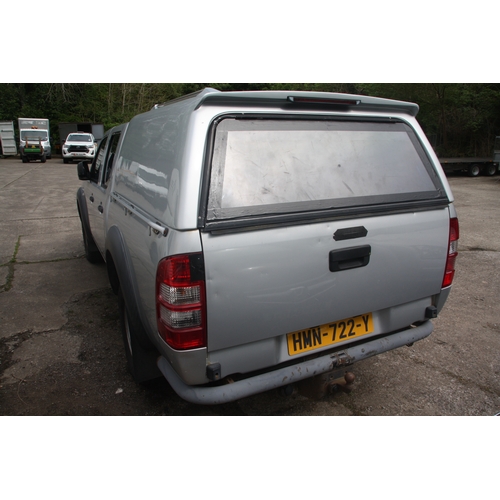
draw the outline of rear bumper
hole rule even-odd
[[[234,401],[255,394],[298,382],[305,379],[346,366],[375,355],[413,343],[430,335],[433,330],[433,325],[429,320],[417,327],[412,328],[345,349],[328,355],[262,374],[229,384],[214,387],[200,386],[188,386],[180,378],[170,364],[163,356],[158,359],[158,367],[176,393],[186,401],[197,404],[220,404]]]

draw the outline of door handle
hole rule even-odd
[[[103,206],[101,205],[98,206],[98,211],[101,213],[103,213]]]
[[[371,252],[371,245],[364,245],[362,246],[352,247],[338,250],[334,250],[329,253],[329,268],[331,272],[336,272],[365,266],[369,263]]]

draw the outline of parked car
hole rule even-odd
[[[62,147],[62,154],[64,163],[69,163],[73,160],[84,160],[91,161],[95,158],[96,143],[93,135],[89,133],[78,132],[76,133],[72,133],[68,135]]]
[[[416,119],[417,104],[364,96],[290,91],[262,92],[223,92],[208,89],[156,107],[105,133],[91,167],[81,161],[77,173],[83,182],[76,196],[88,261],[105,260],[110,283],[119,300],[123,338],[129,369],[137,382],[163,374],[176,392],[190,402],[206,404],[222,403],[295,383],[326,372],[341,377],[355,362],[426,338],[433,330],[431,319],[437,316],[451,291],[459,230],[450,187],[439,162]]]

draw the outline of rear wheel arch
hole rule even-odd
[[[139,342],[145,347],[152,347],[153,343],[149,338],[144,327],[145,323],[139,307],[139,292],[132,261],[123,236],[120,230],[117,226],[112,226],[108,231],[106,237],[106,255],[110,262],[108,269],[108,277],[113,291],[118,294],[121,292],[125,304],[133,324],[140,325],[137,334]]]
[[[108,231],[106,238],[106,259],[108,275],[111,287],[118,297],[120,312],[120,325],[122,333],[128,368],[136,382],[142,382],[160,377],[161,373],[156,364],[159,354],[157,349],[147,333],[139,306],[139,294],[131,259],[123,235],[117,226],[112,226]]]
[[[120,288],[120,283],[118,273],[111,253],[108,250],[106,253],[106,262],[109,282],[112,289],[117,296]]]

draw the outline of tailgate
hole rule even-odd
[[[385,309],[440,293],[446,259],[449,222],[448,208],[409,214],[398,214],[355,220],[355,227],[366,228],[366,236],[353,239],[334,241],[334,234],[354,226],[345,222],[327,222],[246,232],[213,235],[208,232],[202,235],[206,274],[208,333],[208,347],[211,351],[282,335],[295,331]],[[421,307],[408,318],[408,324],[421,318],[424,312]],[[362,255],[366,247],[370,247],[368,260]]]
[[[385,333],[425,318],[422,299],[440,293],[448,249],[449,217],[448,200],[440,180],[415,130],[405,122],[394,120],[333,119],[253,117],[232,115],[221,119],[212,128],[212,143],[200,219],[206,278],[207,300],[208,347],[211,351],[282,336],[288,333],[370,313],[378,326],[377,312],[383,311]],[[403,304],[410,306],[398,309],[397,318],[391,318],[391,308]]]

